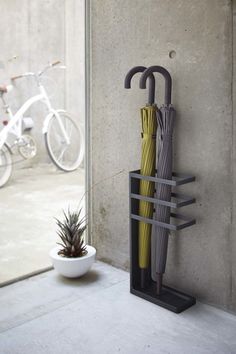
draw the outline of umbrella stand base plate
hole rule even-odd
[[[131,288],[131,293],[137,296],[147,300],[153,303],[171,311],[175,313],[180,313],[184,311],[195,304],[196,304],[196,299],[191,296],[169,287],[165,286],[162,287],[162,291],[160,295],[156,295],[156,283],[152,282],[150,286],[146,289],[136,288]]]

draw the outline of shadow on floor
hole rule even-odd
[[[70,285],[74,287],[83,285],[88,284],[90,284],[99,280],[101,276],[100,276],[99,272],[95,271],[96,270],[92,270],[82,277],[78,278],[67,278],[61,275],[57,275],[57,279],[63,284],[68,285]]]

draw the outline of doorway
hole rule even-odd
[[[70,131],[73,132],[74,151],[80,150],[79,162],[76,166],[69,162],[73,153],[69,156],[61,147],[59,152],[57,144],[59,139],[56,124],[52,126],[50,138],[45,136],[48,115],[50,111],[45,103],[45,98],[32,104],[22,117],[22,128],[21,135],[16,136],[11,130],[4,136],[6,149],[9,148],[12,165],[12,173],[8,180],[0,187],[0,247],[1,251],[0,264],[0,286],[35,273],[40,272],[51,267],[49,252],[57,241],[55,218],[61,218],[64,210],[78,208],[79,201],[83,197],[85,189],[85,159],[84,155],[85,137],[85,24],[85,0],[43,0],[36,2],[22,1],[20,2],[1,2],[0,6],[2,19],[0,25],[2,36],[0,64],[1,81],[2,87],[7,92],[2,92],[0,126],[0,133],[8,126],[18,110],[33,97],[40,94],[38,75],[43,72],[40,76],[40,85],[44,88],[52,108],[65,110],[79,128],[79,135],[71,124]],[[0,160],[0,167],[8,166],[3,157]],[[62,168],[70,165],[76,168]],[[9,108],[13,113],[9,117]]]

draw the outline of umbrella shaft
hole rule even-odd
[[[163,228],[157,227],[156,230],[156,234],[158,237],[156,240],[156,252],[155,269],[156,273],[159,273],[164,274],[165,272],[167,256],[168,247],[169,231]]]

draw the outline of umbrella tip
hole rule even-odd
[[[161,294],[162,286],[163,274],[159,273],[157,273],[157,284],[156,282],[157,286],[156,291],[157,291],[157,295],[160,295]]]

